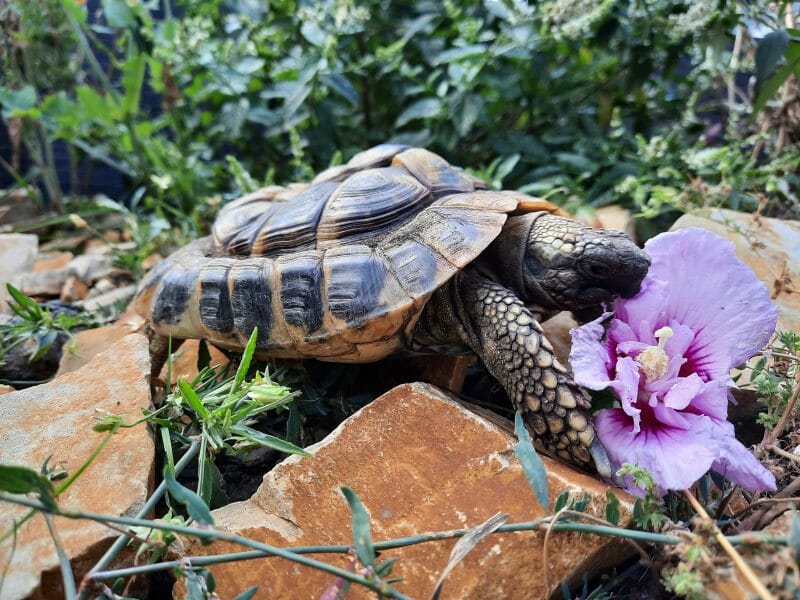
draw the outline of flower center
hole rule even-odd
[[[673,335],[673,331],[669,326],[664,326],[653,333],[658,340],[658,346],[650,346],[640,352],[636,359],[640,366],[640,370],[644,374],[646,382],[650,383],[663,377],[667,370],[669,362],[669,358],[665,350],[665,346],[667,342]]]

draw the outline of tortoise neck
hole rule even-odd
[[[490,245],[472,264],[473,270],[485,278],[502,285],[511,290],[527,304],[537,303],[538,298],[537,287],[528,274],[526,265],[530,233],[533,226],[538,218],[549,213],[545,212],[536,212],[510,217],[506,222],[497,238]]]

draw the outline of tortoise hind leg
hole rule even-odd
[[[461,272],[436,293],[426,307],[414,332],[414,346],[434,349],[467,347],[477,354],[493,377],[503,386],[516,408],[522,412],[527,425],[546,449],[555,455],[586,468],[594,463],[595,469],[603,475],[610,476],[610,465],[603,449],[597,441],[588,413],[590,404],[565,367],[559,363],[538,322],[517,296],[502,286],[476,275]]]
[[[151,361],[151,382],[159,378],[162,370],[169,357],[170,351],[174,353],[182,345],[185,340],[173,338],[170,345],[170,338],[157,333],[148,325],[146,332],[149,337],[149,349]]]

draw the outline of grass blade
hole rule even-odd
[[[354,545],[358,558],[364,566],[375,566],[376,553],[371,539],[370,524],[368,513],[358,497],[352,489],[346,486],[341,486],[340,490],[349,504],[352,516],[352,529]]]
[[[497,513],[482,524],[470,529],[469,532],[459,539],[452,549],[449,560],[447,564],[441,573],[433,592],[431,596],[431,600],[438,600],[443,585],[446,578],[463,558],[487,536],[494,532],[507,521],[509,515],[504,513]]]
[[[548,498],[549,493],[547,475],[543,462],[534,449],[530,435],[524,425],[521,412],[517,411],[515,418],[515,432],[520,442],[514,446],[514,451],[521,464],[523,471],[541,506],[546,511],[549,503]]]
[[[207,420],[211,417],[211,414],[204,405],[196,392],[189,383],[181,379],[178,383],[180,389],[183,397],[191,407],[202,419]]]

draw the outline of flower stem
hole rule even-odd
[[[775,600],[775,598],[758,578],[729,541],[719,529],[716,524],[709,516],[703,507],[690,490],[684,490],[684,494],[696,512],[703,518],[712,523],[715,538],[734,563],[737,568],[750,586],[758,595],[763,600]]]
[[[252,548],[270,556],[277,556],[333,575],[363,586],[387,597],[399,600],[409,600],[406,596],[380,582],[376,582],[341,568],[297,554],[289,550],[264,544],[219,530],[195,528],[133,518],[99,514],[87,511],[48,507],[40,502],[23,497],[16,497],[0,492],[0,500],[27,506],[48,514],[53,514],[72,519],[86,519],[101,523],[111,522],[131,526],[146,526],[151,528],[170,531],[210,541],[219,540]],[[84,581],[90,580],[88,574]]]

